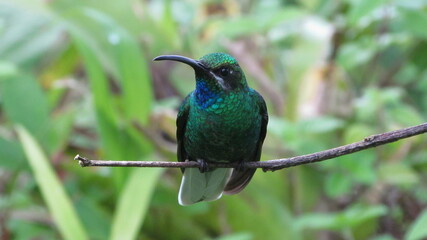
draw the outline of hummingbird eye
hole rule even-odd
[[[219,71],[220,75],[223,77],[225,77],[229,75],[230,73],[231,75],[231,70],[229,68],[223,67],[224,68],[220,68]]]

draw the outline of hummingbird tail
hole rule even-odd
[[[179,204],[184,206],[193,204],[202,201],[213,201],[219,199],[222,195],[225,186],[227,182],[231,175],[232,169],[222,168],[215,169],[207,172],[201,173],[199,169],[195,168],[187,168],[184,172],[179,192],[178,199]]]
[[[230,179],[224,189],[224,193],[228,195],[235,194],[236,194],[243,190],[250,181],[252,178],[256,170],[255,168],[251,169],[245,169],[241,171],[235,170],[233,170],[233,172],[230,178]]]

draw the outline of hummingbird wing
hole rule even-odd
[[[183,101],[179,109],[177,118],[176,122],[177,128],[176,134],[177,138],[177,155],[178,161],[182,162],[186,160],[188,157],[188,155],[184,147],[183,140],[184,142],[184,136],[186,128],[190,106],[189,101],[189,99],[192,93],[190,93]],[[184,172],[185,168],[182,168],[181,171]]]
[[[259,112],[261,119],[260,134],[256,145],[256,149],[252,158],[245,160],[248,161],[259,161],[261,156],[262,147],[264,140],[266,136],[268,120],[268,113],[267,109],[266,104],[263,98],[259,93],[252,89],[253,96],[256,100],[256,102],[259,108]],[[243,190],[250,181],[254,174],[257,168],[250,168],[252,169],[234,170],[226,186],[225,185],[224,193],[229,195],[232,194],[236,194]]]

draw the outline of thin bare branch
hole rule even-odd
[[[402,129],[374,135],[365,138],[361,141],[315,153],[287,158],[256,162],[245,162],[243,167],[250,168],[261,168],[265,171],[273,171],[281,169],[325,160],[349,154],[371,148],[382,145],[427,132],[427,122],[419,125]],[[147,161],[121,161],[99,160],[90,160],[78,155],[75,158],[82,167],[92,166],[105,167],[153,167],[176,168],[200,168],[201,164],[193,161],[179,162]],[[238,163],[209,163],[209,168],[233,168],[238,167]]]

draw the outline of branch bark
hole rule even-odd
[[[247,162],[243,163],[243,167],[248,168],[261,168],[265,171],[273,171],[285,168],[317,162],[349,154],[371,148],[382,145],[427,132],[427,122],[419,125],[397,130],[366,137],[361,141],[315,153],[287,158],[277,159],[258,162]],[[99,160],[90,160],[77,155],[74,159],[79,161],[80,166],[85,167],[91,166],[104,167],[152,167],[175,168],[200,168],[202,167],[200,163],[195,161],[177,162],[153,161],[121,161]],[[209,168],[230,168],[241,167],[238,163],[209,163]]]

